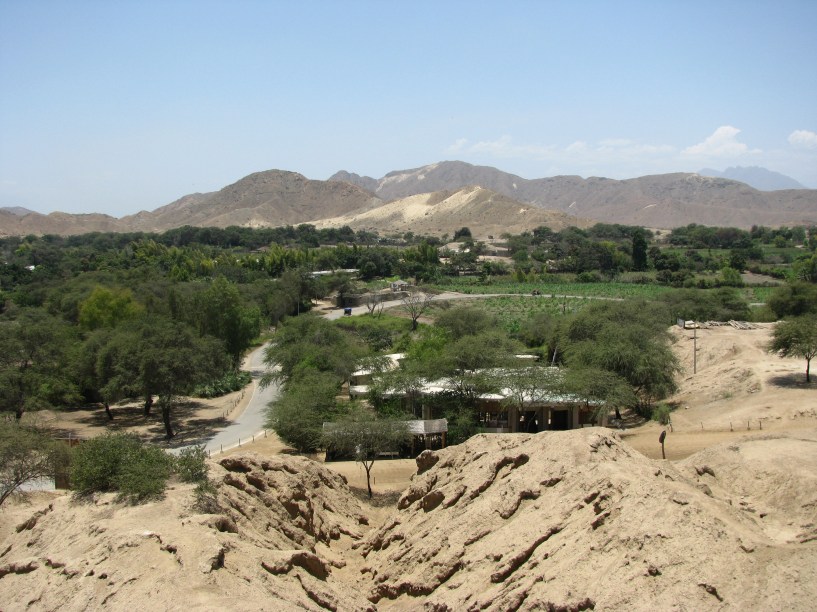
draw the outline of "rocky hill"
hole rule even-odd
[[[117,219],[102,214],[74,215],[59,213],[43,215],[18,209],[0,209],[0,236],[50,233],[67,235],[95,231],[142,231],[159,232],[185,225],[224,227],[232,225],[258,227],[311,223],[324,226],[345,224],[385,232],[450,233],[466,225],[478,236],[528,230],[544,224],[557,229],[569,223],[586,224],[585,220],[669,228],[695,223],[746,228],[756,224],[772,226],[817,223],[817,190],[799,189],[760,191],[734,180],[679,173],[620,180],[593,177],[563,176],[530,180],[492,168],[459,162],[442,162],[416,169],[392,172],[379,180],[341,171],[327,181],[311,180],[291,171],[273,170],[252,174],[216,192],[190,194],[160,208]],[[423,217],[399,212],[401,208],[414,209],[424,201]]]
[[[9,508],[0,517],[0,609],[79,610],[104,608],[288,610],[489,610],[686,609],[690,610],[757,609],[811,610],[817,593],[817,532],[813,529],[817,486],[817,431],[768,435],[764,438],[731,442],[674,464],[645,458],[607,429],[593,428],[565,432],[477,435],[464,444],[419,456],[417,475],[385,518],[373,524],[373,509],[358,501],[340,475],[301,457],[240,455],[222,459],[210,469],[218,492],[203,508],[187,485],[178,485],[161,501],[135,507],[118,504],[109,493],[84,502],[62,494]]]
[[[252,174],[214,193],[189,195],[156,210],[122,218],[121,222],[134,230],[149,231],[160,231],[184,225],[222,227],[233,225],[255,227],[277,226],[313,222],[328,217],[343,215],[355,210],[364,210],[382,204],[381,200],[361,188],[347,183],[310,180],[297,173],[278,170],[272,170]]]
[[[0,237],[10,236],[41,235],[45,234],[70,235],[94,232],[117,232],[130,231],[127,225],[115,218],[104,214],[74,214],[55,212],[45,215],[36,212],[28,211],[22,214],[13,212],[6,209],[0,209]]]
[[[418,234],[436,235],[449,234],[464,226],[469,227],[474,235],[481,238],[493,235],[499,236],[504,233],[519,233],[543,225],[558,231],[570,225],[589,227],[594,221],[525,204],[484,188],[471,186],[453,192],[439,191],[415,195],[385,203],[375,208],[346,215],[322,220],[315,223],[319,227],[334,227],[347,225],[357,230],[367,230],[383,233],[411,231]]]
[[[746,167],[738,166],[736,167],[728,167],[723,171],[719,171],[709,168],[702,169],[697,173],[706,176],[717,177],[730,179],[742,182],[747,184],[758,190],[768,191],[790,189],[806,189],[806,187],[791,177],[761,167],[753,166]]]
[[[663,228],[671,228],[692,223],[749,228],[752,224],[775,226],[784,224],[817,223],[817,190],[797,189],[763,192],[735,180],[708,177],[686,173],[663,174],[623,180],[594,177],[562,176],[529,180],[490,167],[476,166],[456,161],[446,161],[414,169],[392,172],[378,180],[343,172],[334,175],[329,180],[345,180],[372,189],[378,197],[388,200],[439,190],[457,190],[466,186],[477,185],[524,203],[610,223],[621,223]]]

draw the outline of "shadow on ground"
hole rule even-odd
[[[166,432],[161,416],[161,410],[154,404],[151,414],[145,417],[142,404],[116,405],[110,407],[114,418],[110,420],[101,406],[98,410],[88,411],[87,406],[81,409],[87,414],[76,421],[81,424],[103,428],[112,432],[120,432],[133,431],[133,428],[147,427],[146,431],[134,432],[146,441],[163,444],[170,448],[182,446],[203,444],[227,426],[230,422],[219,416],[205,418],[196,415],[205,405],[194,400],[185,400],[174,404],[170,420],[176,436],[168,442],[165,437]]]
[[[810,383],[806,382],[805,372],[800,372],[798,373],[790,373],[773,377],[769,379],[769,384],[777,387],[793,389],[808,389],[817,391],[817,376],[812,376],[812,380]]]

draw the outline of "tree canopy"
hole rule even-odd
[[[372,498],[371,477],[372,467],[382,452],[397,451],[411,440],[407,421],[379,416],[376,412],[358,405],[351,405],[347,412],[324,431],[324,445],[333,451],[351,453],[357,462],[361,463],[366,473],[368,496]]]
[[[806,359],[806,382],[810,383],[810,362],[817,354],[817,315],[809,314],[781,321],[775,327],[772,333],[772,340],[769,347],[771,351],[779,353],[783,357],[798,357]]]

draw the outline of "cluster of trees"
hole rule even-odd
[[[256,229],[234,227],[225,229],[183,227],[160,234],[91,234],[64,238],[53,236],[0,239],[0,254],[5,264],[0,270],[0,288],[18,287],[14,301],[37,301],[37,290],[49,282],[86,273],[109,274],[131,278],[157,275],[170,282],[187,282],[223,277],[241,285],[259,284],[295,271],[357,269],[362,280],[398,276],[428,283],[450,275],[474,274],[486,279],[491,276],[515,274],[518,280],[562,274],[581,281],[597,282],[627,275],[633,282],[655,282],[680,287],[740,286],[740,271],[747,269],[814,282],[817,277],[817,233],[802,227],[772,229],[756,226],[750,231],[694,225],[673,229],[663,245],[651,231],[635,226],[601,223],[587,229],[570,227],[556,233],[545,226],[517,235],[502,235],[511,262],[481,261],[481,256],[488,253],[488,246],[474,238],[466,226],[453,233],[461,248],[451,251],[440,249],[442,238],[416,236],[412,233],[385,238],[347,228],[317,230],[314,226]],[[306,291],[313,297],[321,291],[311,287]]]
[[[188,391],[193,385],[233,373],[243,352],[263,328],[309,310],[314,298],[351,291],[350,278],[342,274],[314,277],[312,270],[356,268],[362,280],[400,275],[426,282],[470,270],[486,276],[512,272],[507,266],[477,261],[487,246],[475,240],[466,226],[453,233],[465,248],[441,261],[440,241],[407,234],[383,240],[373,235],[344,228],[325,230],[306,225],[271,229],[185,227],[160,234],[92,234],[62,238],[51,236],[0,239],[0,383],[0,407],[20,415],[33,407],[95,401],[110,404],[124,397],[145,396],[148,411],[155,396],[165,412],[173,396]],[[790,306],[813,299],[805,288],[817,283],[815,232],[797,228],[739,230],[692,225],[672,231],[669,242],[677,248],[659,248],[650,231],[634,226],[599,224],[585,230],[571,227],[557,233],[544,226],[517,236],[504,236],[516,275],[567,270],[580,280],[598,280],[626,271],[640,272],[642,280],[692,287],[707,285],[710,281],[691,277],[704,269],[721,269],[718,285],[740,284],[739,270],[756,256],[761,244],[783,240],[802,246],[788,270],[790,280],[769,305],[777,317],[803,315],[808,307]],[[715,292],[677,294],[666,303],[674,315],[690,318],[748,318],[746,304],[725,288]],[[183,352],[209,355],[208,360],[183,360],[194,367],[182,372],[170,360],[165,364],[157,354],[182,356]],[[701,246],[728,251],[710,255],[697,248]],[[166,422],[167,435],[173,434],[169,418]],[[161,381],[185,379],[184,384]]]
[[[571,226],[557,233],[544,226],[517,236],[507,236],[508,251],[515,264],[515,269],[524,273],[537,272],[567,272],[579,274],[591,272],[597,272],[608,277],[626,271],[646,269],[646,245],[652,237],[652,232],[639,227],[607,224],[598,224],[586,230]]]
[[[693,224],[672,230],[666,240],[667,246],[662,247],[650,231],[640,227],[609,224],[598,224],[588,229],[568,228],[556,233],[545,227],[515,236],[504,236],[518,276],[553,273],[575,273],[578,280],[599,281],[629,272],[651,272],[635,278],[639,282],[653,282],[680,287],[741,286],[740,272],[746,269],[772,274],[781,278],[800,278],[806,280],[817,278],[817,232],[801,227],[772,229],[754,226],[751,231],[728,227],[710,227]],[[794,255],[791,247],[799,247]]]
[[[731,227],[716,227],[699,225],[694,223],[683,227],[673,228],[668,237],[668,241],[671,245],[699,249],[747,249],[756,244],[774,245],[780,248],[793,245],[806,245],[807,237],[806,227],[801,226],[772,228],[754,225],[749,231]],[[812,235],[809,239],[809,244],[813,249],[817,244],[817,237]]]
[[[628,406],[648,414],[654,402],[672,392],[678,366],[669,345],[668,325],[669,311],[664,305],[641,302],[598,302],[576,315],[561,317],[535,314],[514,336],[502,330],[493,315],[477,306],[450,307],[437,312],[435,325],[421,325],[412,331],[410,317],[402,318],[403,332],[393,334],[392,343],[375,350],[363,341],[362,329],[393,317],[365,317],[352,326],[347,321],[332,322],[310,314],[283,322],[267,351],[268,379],[281,382],[282,396],[270,407],[269,425],[288,443],[303,451],[313,451],[326,445],[322,424],[342,419],[358,407],[340,392],[353,370],[363,367],[375,374],[368,399],[375,412],[368,419],[418,418],[420,392],[424,381],[446,379],[448,390],[432,400],[439,415],[449,419],[449,441],[459,443],[478,431],[477,404],[480,395],[504,389],[517,390],[507,401],[567,392],[603,409]],[[549,369],[516,357],[521,352],[537,352],[545,364],[564,366],[565,375],[554,376]],[[400,350],[406,355],[397,369],[380,353]]]
[[[794,281],[779,288],[769,299],[768,306],[781,321],[775,327],[769,350],[785,357],[799,357],[806,360],[805,378],[807,383],[811,383],[810,372],[810,362],[817,354],[817,283],[817,277],[811,282]]]
[[[0,318],[0,411],[12,411],[18,420],[29,410],[100,402],[113,419],[110,405],[124,398],[144,398],[146,415],[150,414],[154,401],[158,401],[167,437],[175,435],[170,415],[177,396],[190,394],[198,386],[236,373],[243,353],[258,339],[262,324],[262,308],[251,298],[252,294],[221,276],[204,283],[173,283],[149,274],[126,287],[116,275],[88,273],[65,279],[52,279],[33,287],[12,287]],[[294,310],[294,298],[286,286],[257,296],[270,299],[283,293],[290,296],[290,304],[280,316]]]

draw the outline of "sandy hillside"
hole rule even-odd
[[[163,500],[135,507],[118,504],[110,494],[79,502],[66,494],[40,494],[27,504],[15,503],[0,514],[0,610],[168,609],[315,610],[537,610],[630,609],[635,610],[810,609],[817,594],[817,541],[815,531],[817,435],[772,434],[694,456],[679,464],[651,461],[618,439],[616,432],[594,428],[567,432],[477,436],[462,445],[420,456],[419,471],[394,507],[375,511],[351,491],[342,477],[317,462],[294,456],[235,455],[223,458],[210,469],[219,491],[207,508],[196,507],[192,488],[177,484]],[[798,470],[787,469],[793,454],[808,457]]]
[[[180,485],[169,491],[164,500],[134,507],[116,503],[112,493],[78,502],[66,494],[41,495],[29,504],[18,504],[0,513],[0,610],[27,610],[152,609],[245,610],[372,609],[371,604],[346,582],[335,578],[334,573],[344,566],[341,551],[364,534],[369,519],[340,476],[305,458],[289,456],[262,458],[257,456],[225,457],[211,468],[211,475],[218,484],[218,496],[206,508],[197,509],[191,485]]]
[[[737,497],[740,485],[754,486],[753,475],[744,473],[739,481],[718,482],[734,462],[728,457],[709,455],[705,463],[695,460],[681,466],[650,461],[618,440],[616,434],[600,428],[532,435],[480,435],[464,444],[418,458],[422,472],[398,501],[398,510],[358,548],[366,556],[370,598],[386,609],[416,610],[419,602],[433,610],[586,609],[809,609],[817,592],[817,544],[811,538],[814,516],[817,491],[813,468],[791,474],[792,492],[799,487],[803,493],[778,499],[776,511],[788,514],[790,505],[797,508],[803,534],[790,538],[779,532],[769,533],[758,510],[760,499]],[[778,438],[763,453],[762,465],[790,441]],[[817,439],[813,434],[805,443],[815,446]],[[813,450],[809,467],[817,466]]]
[[[680,459],[700,450],[723,442],[755,436],[771,431],[795,431],[817,427],[817,377],[813,376],[811,384],[805,383],[805,359],[783,358],[766,351],[774,324],[755,324],[753,329],[740,330],[729,325],[697,329],[697,373],[693,373],[693,331],[673,327],[671,332],[675,338],[674,349],[683,367],[678,379],[679,391],[667,401],[676,407],[671,416],[672,429],[652,423],[622,433],[623,439],[650,457],[661,458],[661,450],[657,440],[661,430],[667,430],[666,452],[669,459]]]
[[[482,238],[507,232],[522,232],[544,224],[558,231],[572,224],[588,228],[593,221],[552,210],[545,210],[534,205],[526,204],[483,188],[472,186],[452,191],[442,191],[413,195],[363,211],[354,211],[343,216],[315,221],[317,227],[336,227],[346,225],[356,229],[384,232],[402,232],[411,231],[418,234],[447,234],[463,226],[470,227],[475,236]]]

